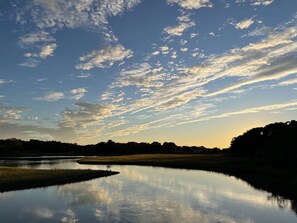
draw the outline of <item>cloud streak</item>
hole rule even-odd
[[[133,56],[133,51],[128,49],[126,49],[121,45],[119,44],[115,46],[109,46],[100,50],[94,51],[88,54],[81,57],[80,58],[81,63],[77,65],[76,64],[76,69],[87,70],[93,69],[94,67],[103,68],[108,68],[112,66],[115,62],[119,62],[125,60],[123,59],[129,58]]]

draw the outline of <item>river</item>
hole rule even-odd
[[[99,222],[177,222],[231,223],[235,222],[246,223],[256,222],[263,223],[283,222],[288,223],[297,221],[297,216],[291,209],[289,200],[278,200],[274,198],[268,192],[256,190],[245,182],[232,177],[221,174],[204,171],[137,166],[101,165],[81,165],[70,159],[63,160],[15,161],[0,162],[1,165],[9,165],[34,168],[42,168],[51,169],[56,168],[79,169],[108,169],[121,172],[120,174],[78,183],[34,189],[0,193],[0,222],[6,223],[23,222],[56,222],[69,223],[84,222],[88,223]]]

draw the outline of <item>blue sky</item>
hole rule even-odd
[[[10,138],[56,140],[83,144],[94,143],[110,139],[121,142],[134,141],[172,141],[180,145],[198,145],[227,147],[233,137],[251,128],[272,122],[296,119],[297,105],[297,0],[86,0],[0,0],[0,138]]]

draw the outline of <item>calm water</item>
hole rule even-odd
[[[132,166],[98,166],[80,165],[71,160],[52,160],[43,162],[33,161],[10,161],[17,165],[25,167],[44,168],[72,168],[109,169],[120,171],[120,174],[114,176],[61,186],[54,186],[38,189],[23,190],[14,192],[0,193],[0,222],[10,223],[17,222],[60,222],[69,223],[84,222],[88,223],[97,222],[204,222],[210,223],[239,222],[281,222],[286,223],[297,222],[297,216],[290,208],[290,202],[285,200],[282,203],[283,207],[281,209],[275,199],[269,199],[270,193],[255,190],[245,182],[223,175],[204,171]]]

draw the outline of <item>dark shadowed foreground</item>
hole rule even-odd
[[[118,172],[98,170],[62,170],[54,169],[56,170],[27,169],[7,167],[0,167],[0,192],[10,191],[17,190],[57,185],[72,183],[81,181],[90,180],[95,178],[104,177],[120,173]]]

